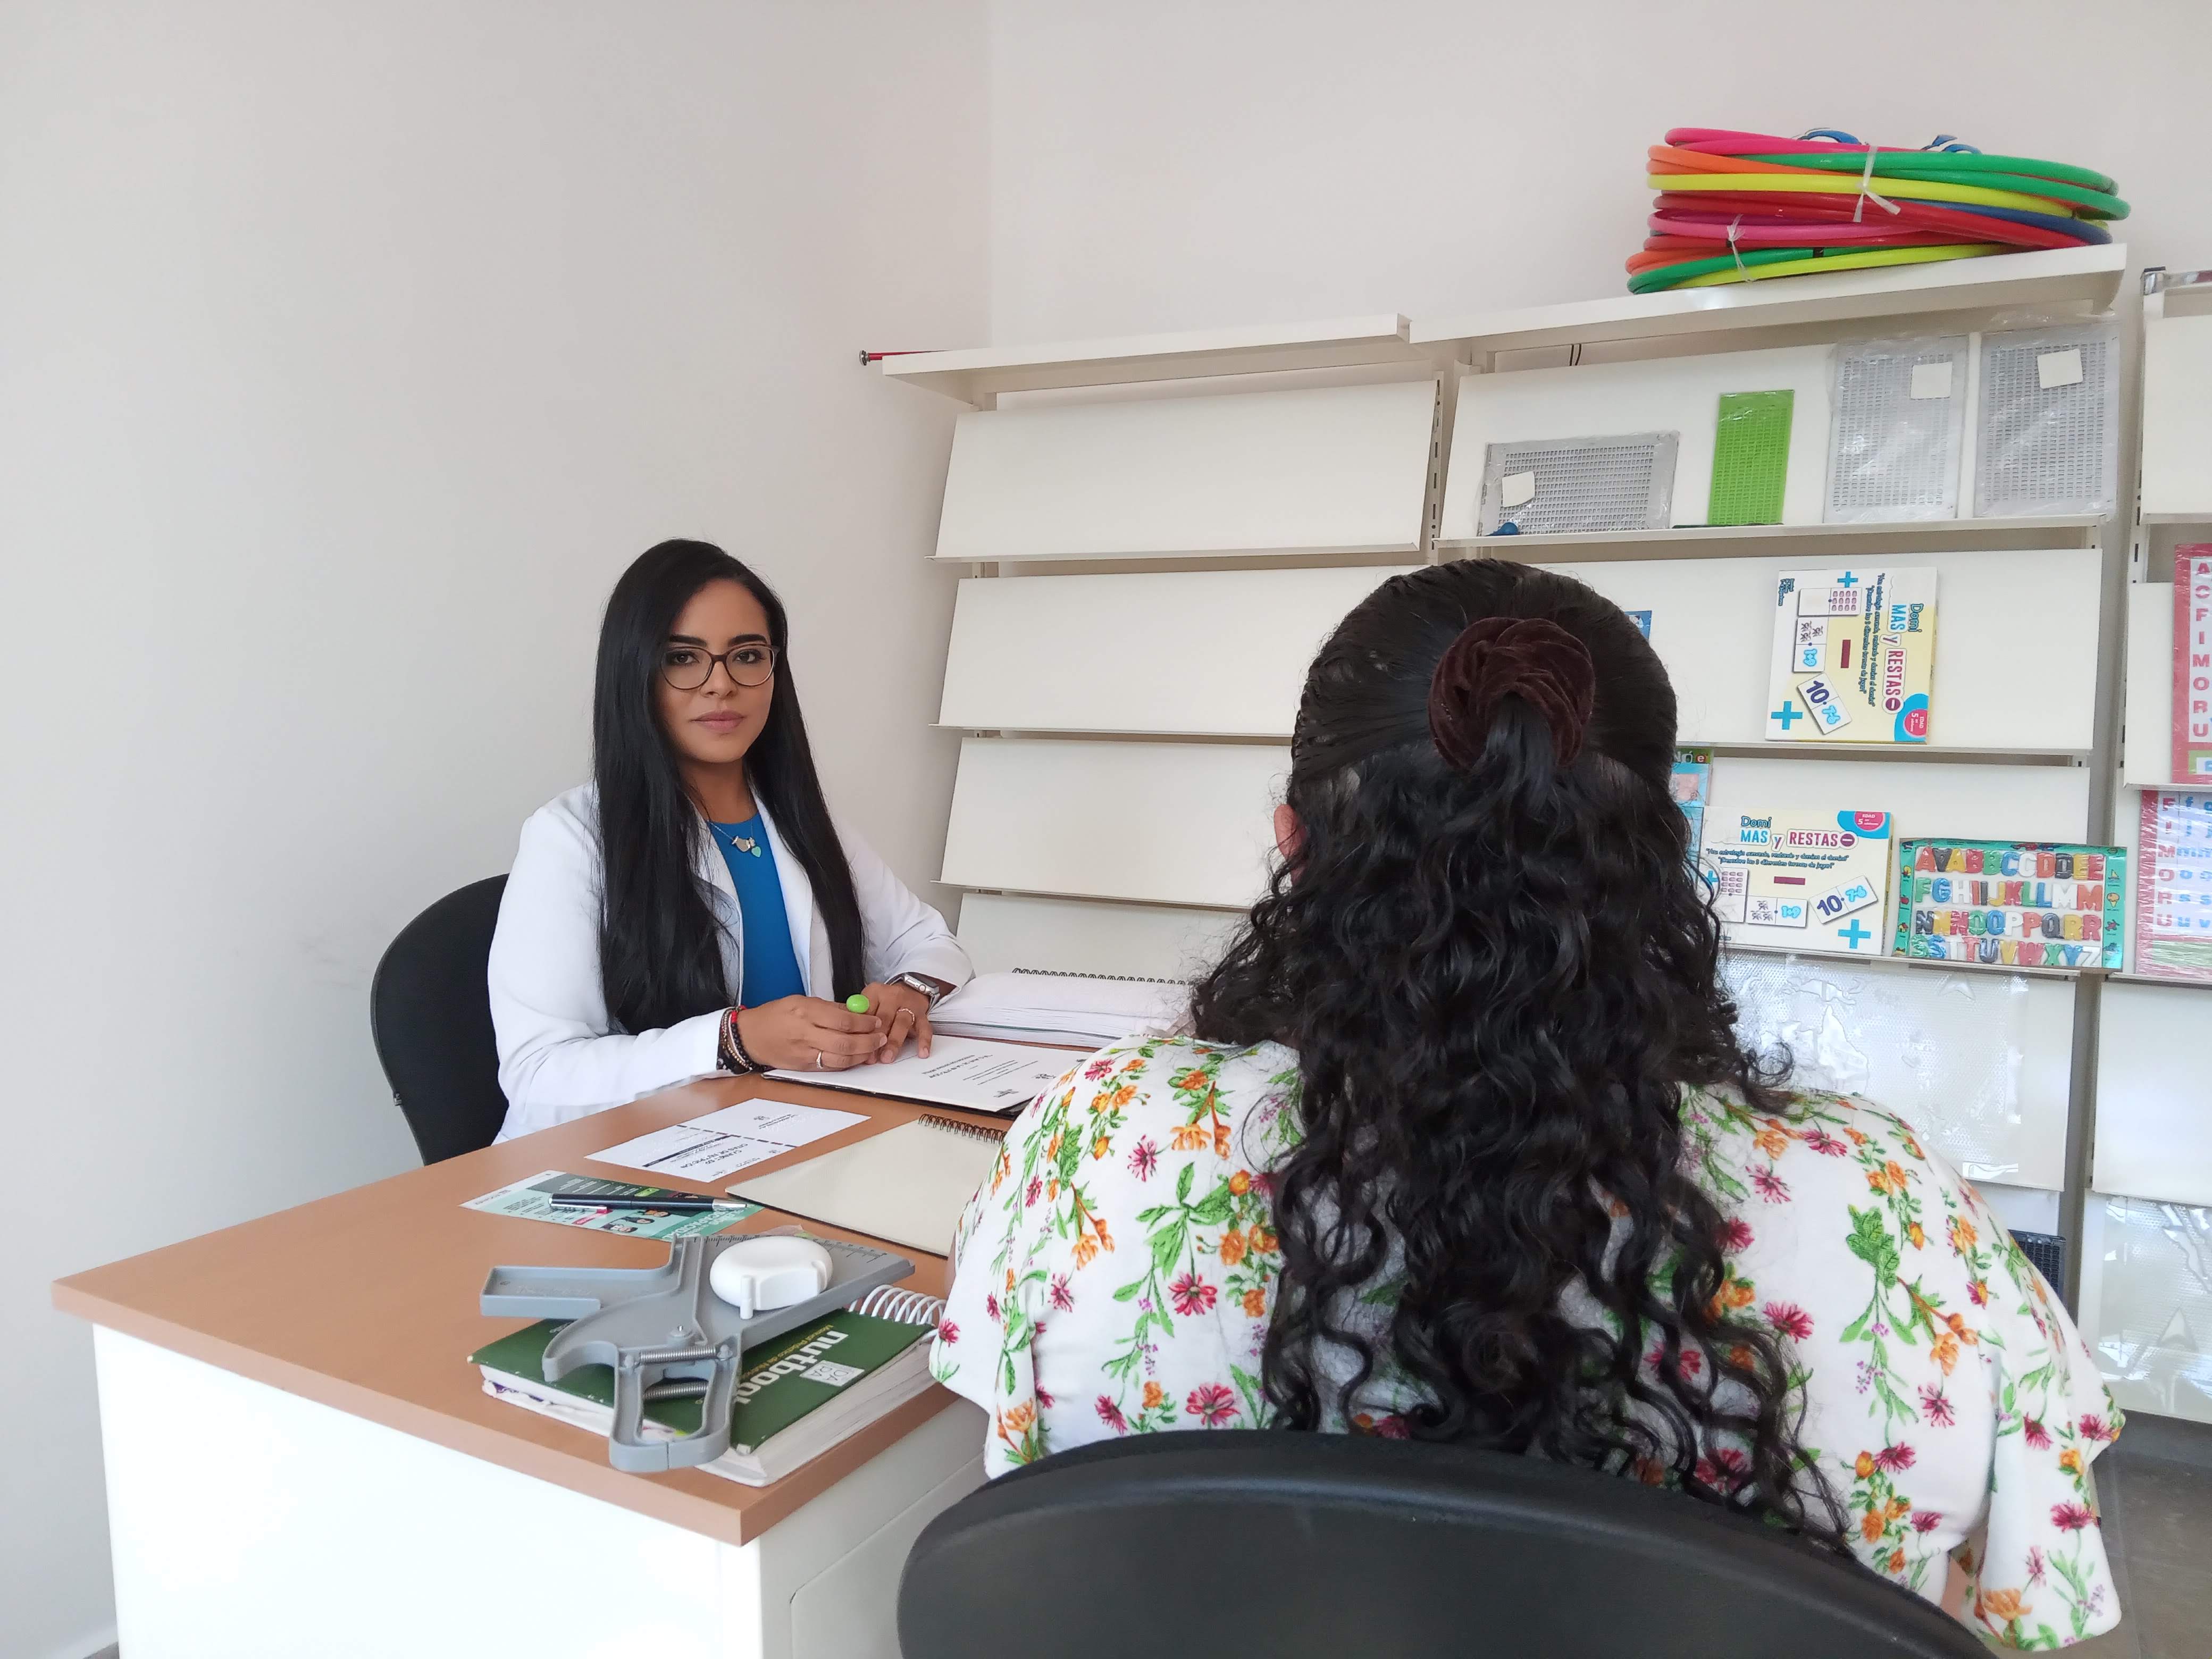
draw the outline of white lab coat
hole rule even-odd
[[[499,1079],[510,1103],[501,1141],[565,1121],[717,1072],[720,1011],[702,1013],[661,1030],[634,1034],[620,1030],[605,1007],[598,945],[603,874],[593,786],[584,786],[555,799],[526,820],[505,891],[489,961],[489,993],[500,1061]],[[973,966],[937,911],[921,902],[857,836],[840,824],[839,833],[853,876],[864,930],[864,973],[874,983],[911,970],[957,985],[972,978]],[[761,815],[779,877],[798,968],[811,994],[829,999],[833,992],[830,945],[805,874],[764,807]],[[742,932],[735,893],[726,865],[702,819],[693,869],[717,921],[726,988],[733,1005],[742,981]]]

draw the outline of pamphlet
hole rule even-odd
[[[924,1059],[910,1040],[900,1059],[839,1072],[775,1071],[769,1075],[786,1080],[967,1109],[1009,1115],[1020,1111],[1054,1084],[1084,1057],[1081,1051],[939,1035],[933,1037],[932,1054]]]
[[[592,1160],[653,1171],[704,1183],[714,1182],[745,1167],[772,1158],[866,1120],[865,1115],[809,1106],[763,1096],[670,1127],[653,1132],[591,1155]]]
[[[651,1239],[671,1239],[715,1234],[757,1211],[759,1206],[688,1213],[646,1209],[614,1211],[554,1205],[550,1200],[554,1193],[643,1198],[665,1194],[685,1199],[701,1196],[695,1193],[547,1170],[466,1202],[462,1206],[489,1213]]]

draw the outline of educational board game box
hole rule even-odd
[[[1892,955],[2010,966],[2120,969],[2123,959],[2126,854],[2124,848],[2092,845],[1921,839],[1899,842],[1897,919]]]
[[[2138,975],[2180,980],[2212,981],[2212,791],[2145,789],[2141,803],[2136,886],[2135,970]]]
[[[1937,572],[1932,568],[1853,568],[1784,572],[1778,575],[1771,678],[1764,736],[1771,741],[1923,744],[1929,741]]]
[[[1891,819],[1887,812],[1848,811],[1832,814],[1744,811],[1729,819],[1709,818],[1703,863],[1723,934],[1729,940],[1802,951],[1880,956],[1891,867]]]
[[[1712,767],[1711,750],[1699,749],[1677,749],[1673,769],[1669,792],[1687,823],[1689,833],[1688,855],[1693,866],[1698,861],[1702,847],[1705,811],[1710,798]]]

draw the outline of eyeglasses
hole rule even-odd
[[[696,646],[672,645],[664,647],[659,664],[660,675],[672,689],[688,691],[701,689],[711,679],[715,663],[723,664],[732,683],[741,688],[757,688],[773,678],[777,654],[774,647],[761,642],[743,642],[718,655]]]

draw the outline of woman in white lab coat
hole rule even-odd
[[[704,542],[672,540],[649,549],[621,578],[610,599],[599,639],[593,712],[594,782],[556,798],[526,820],[503,900],[489,963],[489,990],[508,1112],[500,1139],[512,1138],[706,1075],[779,1066],[839,1070],[894,1056],[911,1036],[928,1052],[930,1009],[973,971],[939,914],[921,902],[861,842],[831,821],[812,760],[787,657],[787,613],[773,592],[742,563]],[[866,1014],[844,1006],[854,992],[869,999]]]

